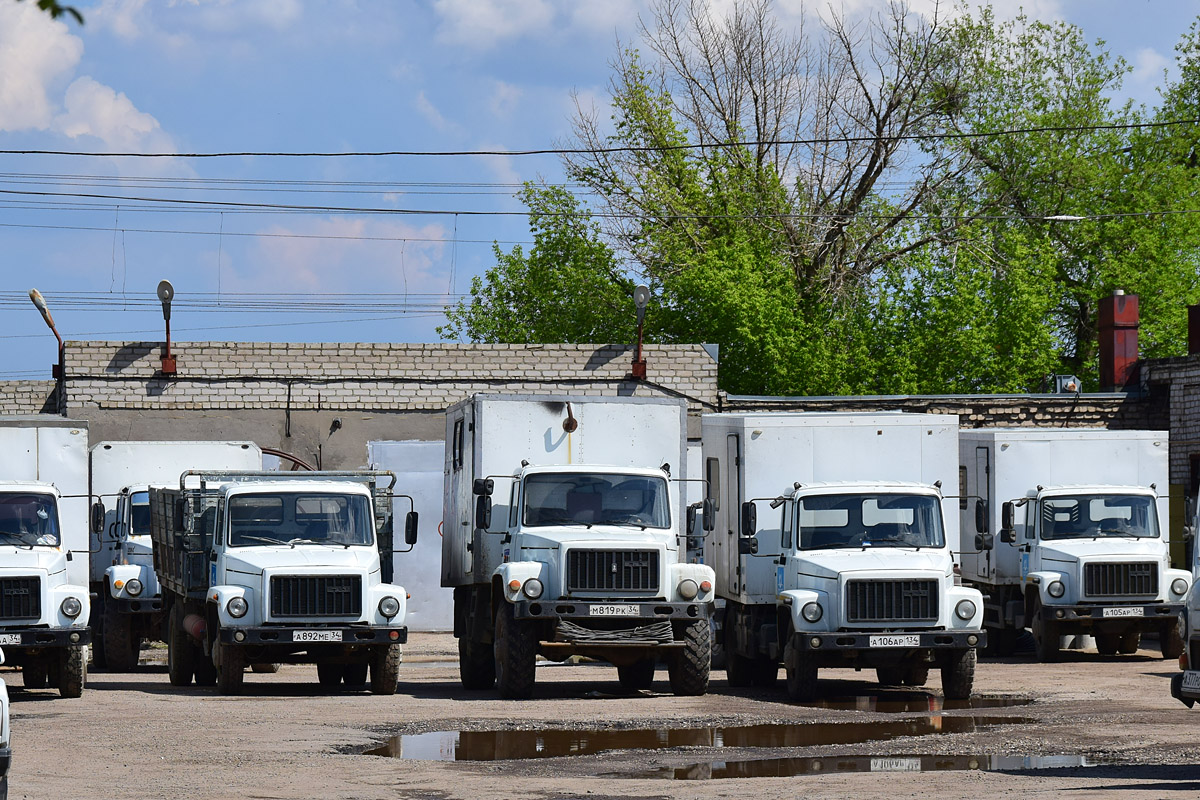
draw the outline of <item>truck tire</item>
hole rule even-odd
[[[707,620],[698,620],[678,627],[676,632],[678,639],[684,646],[674,652],[668,662],[668,675],[671,688],[676,696],[700,696],[706,693],[710,677],[711,653],[711,629]]]
[[[81,696],[86,682],[87,666],[87,645],[71,645],[60,651],[58,666],[58,687],[61,698],[77,698]]]
[[[356,689],[360,689],[367,684],[368,676],[368,664],[365,660],[360,662],[353,662],[343,665],[342,678],[347,688]]]
[[[239,695],[243,688],[246,663],[245,654],[241,648],[223,645],[218,648],[219,652],[219,663],[217,667],[217,688],[219,693],[223,695]]]
[[[459,664],[460,681],[465,690],[487,690],[494,686],[496,677],[493,647],[489,644],[473,641],[465,634],[458,639]]]
[[[951,651],[941,668],[941,675],[944,699],[956,700],[969,699],[972,692],[974,675],[977,662],[977,651],[973,648]]]
[[[784,663],[787,692],[790,699],[796,702],[810,702],[816,699],[818,692],[818,667],[814,659],[805,653],[799,634],[794,632],[789,636],[784,653]]]
[[[132,620],[129,615],[120,614],[116,604],[106,596],[102,600],[103,636],[100,642],[100,646],[107,669],[117,672],[131,672],[137,667],[140,655],[140,639],[133,635]]]
[[[1133,654],[1137,652],[1140,647],[1141,639],[1141,631],[1133,631],[1121,635],[1118,651],[1121,654]]]
[[[1113,633],[1096,633],[1094,636],[1097,648],[1099,654],[1108,656],[1116,654],[1120,643],[1120,635]]]
[[[401,645],[397,643],[373,649],[369,655],[370,689],[372,694],[381,695],[394,695],[397,690],[400,666],[402,659]]]
[[[25,689],[38,689],[47,688],[49,681],[49,664],[43,657],[39,656],[23,664],[22,669],[23,685]]]
[[[753,660],[739,654],[736,647],[734,630],[727,615],[724,628],[725,636],[725,654],[727,682],[730,687],[741,688],[750,686],[753,681]]]
[[[1161,629],[1159,634],[1161,654],[1164,659],[1177,659],[1183,653],[1184,645],[1182,630],[1182,620],[1180,617],[1176,622]]]
[[[318,662],[317,667],[318,682],[321,686],[331,690],[338,688],[341,684],[343,675],[343,665],[338,663],[326,662]]]
[[[1059,627],[1054,621],[1047,619],[1039,599],[1035,599],[1031,629],[1035,642],[1035,648],[1037,657],[1040,662],[1049,663],[1058,661],[1060,657],[1060,638]]]
[[[535,679],[537,641],[534,628],[515,619],[513,605],[502,600],[496,614],[494,648],[496,684],[501,696],[508,699],[526,699],[532,696]]]
[[[625,688],[631,690],[642,690],[649,689],[653,684],[656,662],[654,658],[640,660],[631,664],[617,666],[619,683]]]
[[[195,659],[196,648],[189,634],[181,628],[179,616],[179,606],[174,603],[168,616],[168,674],[170,683],[175,686],[187,686],[191,684],[195,669]]]
[[[923,687],[927,682],[930,669],[929,664],[923,662],[909,665],[906,669],[902,678],[903,685],[910,687]]]

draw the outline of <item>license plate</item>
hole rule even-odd
[[[1190,690],[1200,690],[1200,671],[1193,671],[1189,670],[1184,672],[1182,682],[1182,688]]]
[[[20,634],[0,634],[0,645],[21,645],[21,638]]]
[[[918,758],[871,758],[870,763],[870,771],[875,772],[917,772],[921,771],[921,760]]]
[[[619,604],[607,604],[605,605],[591,605],[589,608],[589,616],[633,617],[640,616],[640,610],[637,605]]]
[[[910,635],[873,635],[869,637],[869,646],[873,648],[908,647],[920,647],[920,634],[912,634]]]
[[[1139,607],[1109,607],[1102,610],[1102,617],[1139,617],[1143,616],[1143,610]]]
[[[334,630],[329,631],[315,630],[298,630],[293,632],[293,642],[342,642],[342,632]]]

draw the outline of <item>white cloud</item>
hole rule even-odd
[[[1130,80],[1135,84],[1151,87],[1161,86],[1164,71],[1173,71],[1175,64],[1173,60],[1163,55],[1152,48],[1142,48],[1133,55],[1131,62],[1133,69]]]
[[[571,24],[575,28],[603,35],[617,34],[624,38],[636,30],[638,15],[648,7],[646,0],[604,0],[600,2],[574,2],[568,4]]]
[[[71,34],[65,22],[52,20],[32,2],[16,3],[3,1],[0,5],[0,131],[43,130],[50,126],[56,108],[50,92],[67,81],[77,66],[83,53],[83,41]]]
[[[492,85],[492,91],[489,98],[489,107],[495,117],[503,119],[510,119],[516,110],[524,94],[524,90],[519,87],[500,80],[493,80]]]
[[[439,132],[459,136],[463,134],[463,128],[456,123],[444,117],[440,112],[425,95],[424,91],[420,91],[415,101],[416,110]]]
[[[65,111],[55,119],[55,128],[70,138],[89,136],[102,140],[110,149],[128,152],[146,151],[159,152],[172,147],[169,140],[154,117],[138,110],[127,96],[99,83],[90,77],[85,76],[76,80],[68,87],[64,99]]]
[[[556,8],[547,0],[435,0],[434,9],[440,20],[437,39],[447,44],[486,49],[505,40],[549,30],[556,15]]]

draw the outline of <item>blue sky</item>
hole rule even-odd
[[[136,159],[0,154],[0,378],[48,378],[54,340],[23,293],[36,286],[45,296],[65,338],[160,339],[161,312],[147,297],[163,277],[172,281],[178,298],[171,322],[176,340],[369,341],[437,341],[438,306],[468,289],[471,277],[491,266],[494,239],[505,249],[530,237],[513,192],[524,179],[563,180],[556,157],[433,157]],[[539,149],[567,143],[575,100],[604,107],[610,60],[619,41],[636,45],[641,0],[430,0],[426,2],[351,0],[74,0],[87,22],[52,21],[30,1],[0,0],[0,150],[187,153],[240,151],[323,152]],[[1173,68],[1175,42],[1200,13],[1200,0],[1033,0],[1022,4],[1030,17],[1072,21],[1134,66],[1126,87],[1133,99],[1153,105],[1163,70]],[[230,208],[223,211],[111,198],[117,196],[313,206],[434,210],[442,214],[363,214]],[[387,304],[376,313],[278,311],[284,294],[304,295],[300,300]],[[776,11],[786,25],[825,3],[779,0]],[[881,0],[846,0],[846,13],[856,16],[881,7]],[[1018,3],[997,2],[998,14],[1012,14]],[[931,9],[934,0],[917,0],[915,10]],[[717,14],[729,0],[713,0]]]

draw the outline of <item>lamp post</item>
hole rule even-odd
[[[64,362],[65,354],[65,347],[61,336],[57,330],[44,298],[35,287],[28,292],[31,300],[56,338],[58,346],[58,357],[57,362],[52,368],[52,376],[56,381],[56,391],[59,407],[62,414],[66,417],[65,378]]]
[[[637,313],[637,344],[634,358],[631,368],[631,374],[634,379],[645,380],[647,375],[647,365],[642,351],[643,337],[643,324],[645,312],[649,298],[649,291],[647,285],[638,285],[635,289],[633,294]]]
[[[165,352],[161,358],[161,372],[165,375],[176,375],[176,360],[171,353],[170,319],[171,307],[174,291],[171,283],[167,280],[161,280],[157,288],[157,295],[161,302],[165,324]]]

